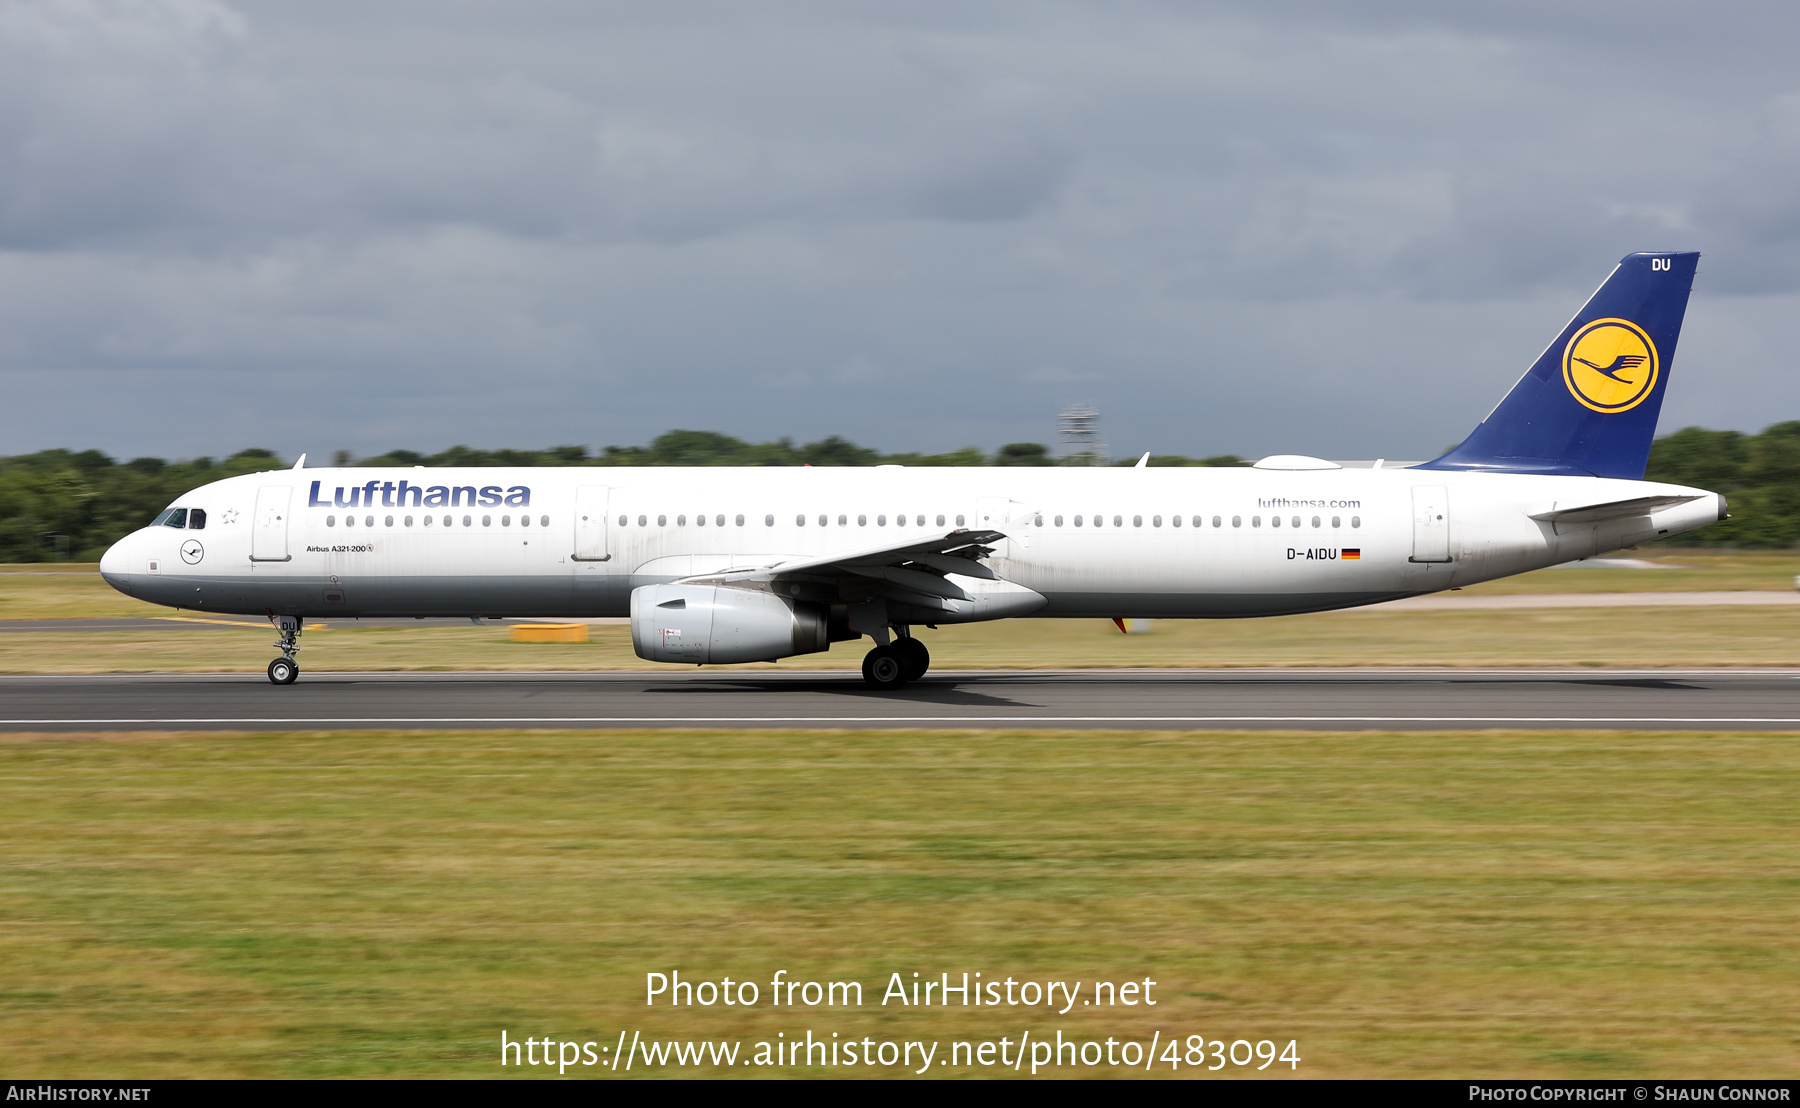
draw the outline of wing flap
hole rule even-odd
[[[812,583],[853,578],[863,586],[898,602],[912,603],[974,600],[968,591],[945,577],[949,574],[999,582],[999,575],[975,559],[991,554],[991,544],[1007,537],[994,530],[957,530],[926,537],[837,555],[777,562],[762,566],[738,568],[683,579],[682,583],[727,585],[759,582],[804,581]]]

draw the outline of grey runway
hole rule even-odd
[[[261,674],[22,676],[0,678],[0,731],[271,730],[694,727],[728,728],[1247,728],[1322,729],[1611,728],[1800,730],[1800,670],[1672,670],[1233,669],[1190,670],[979,671],[934,673],[899,692],[871,692],[854,672],[692,671],[584,673],[304,674],[296,686],[272,687]]]

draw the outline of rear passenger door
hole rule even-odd
[[[1412,562],[1450,562],[1448,525],[1447,490],[1446,486],[1416,486],[1412,489],[1413,505],[1413,547]]]

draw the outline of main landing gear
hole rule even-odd
[[[298,677],[299,669],[295,655],[299,648],[298,640],[301,632],[301,619],[294,616],[276,616],[281,636],[273,645],[282,652],[282,657],[275,659],[269,664],[267,672],[270,683],[278,685],[292,685]]]
[[[866,683],[873,688],[885,691],[895,690],[922,677],[929,668],[930,660],[929,652],[924,642],[905,634],[886,646],[877,646],[866,655],[862,665],[862,672]]]

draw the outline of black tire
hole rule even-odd
[[[865,657],[862,668],[865,681],[873,688],[885,691],[897,690],[906,684],[906,667],[902,655],[891,646],[873,648]]]
[[[272,661],[268,667],[268,677],[271,683],[278,685],[292,685],[296,680],[299,673],[297,663],[290,659],[279,658]]]
[[[930,660],[929,651],[922,641],[910,637],[897,640],[893,645],[900,655],[904,666],[905,680],[911,682],[919,679],[929,670]]]

